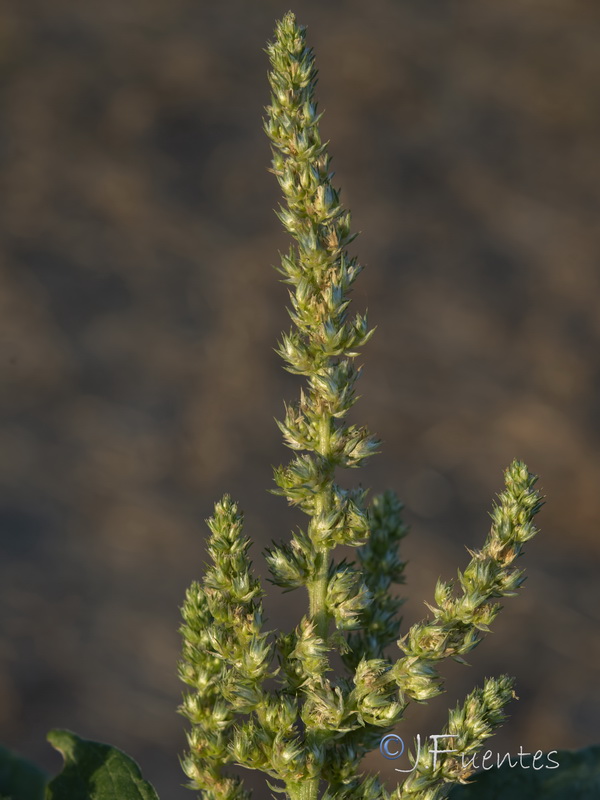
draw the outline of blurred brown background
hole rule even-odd
[[[215,500],[229,491],[245,510],[257,570],[264,576],[261,549],[301,520],[270,494],[271,466],[289,459],[273,420],[300,385],[284,373],[272,347],[287,322],[285,290],[272,267],[288,244],[272,211],[279,199],[261,121],[268,98],[264,45],[289,3],[187,0],[24,0],[0,6],[1,155],[0,472],[2,626],[0,638],[0,741],[56,772],[61,761],[44,740],[49,727],[64,727],[123,748],[137,759],[164,799],[188,797],[176,757],[184,748],[184,720],[176,714],[179,606],[188,583],[202,574],[207,517]],[[353,417],[383,437],[384,453],[345,481],[399,489],[411,527],[405,626],[423,615],[438,574],[450,579],[487,533],[492,498],[502,485],[502,469],[516,456],[538,473],[548,502],[538,520],[543,532],[526,549],[527,585],[519,597],[509,600],[491,635],[471,656],[472,668],[450,668],[448,695],[412,711],[405,732],[437,733],[451,704],[490,674],[515,674],[520,698],[493,746],[497,751],[578,747],[600,739],[600,569],[599,273],[600,6],[587,0],[433,2],[429,0],[350,0],[328,3],[298,0],[293,10],[308,27],[320,70],[319,96],[339,187],[361,235],[353,250],[367,266],[355,291],[356,309],[367,308],[378,331],[361,358],[366,367]],[[269,626],[292,626],[306,607],[304,595],[269,593]],[[374,753],[366,764],[393,779],[393,765]]]

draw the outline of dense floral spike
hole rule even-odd
[[[473,771],[471,759],[484,743],[505,720],[505,707],[515,696],[513,679],[505,675],[495,679],[486,679],[483,688],[477,688],[469,694],[462,706],[458,706],[449,712],[449,721],[441,735],[448,737],[443,739],[437,749],[455,751],[447,753],[432,753],[432,742],[425,740],[415,747],[416,757],[413,761],[414,771],[410,773],[402,786],[392,793],[390,800],[438,800],[446,796],[449,784],[458,782],[465,783]]]
[[[187,593],[182,610],[183,655],[179,667],[179,677],[193,689],[184,695],[180,711],[193,724],[188,736],[189,750],[182,763],[185,774],[191,779],[190,788],[203,790],[206,800],[246,800],[250,795],[242,789],[239,779],[223,775],[222,767],[236,760],[232,750],[234,737],[239,738],[234,726],[237,715],[255,710],[267,701],[261,685],[269,673],[273,650],[266,640],[267,634],[262,631],[262,591],[258,582],[251,574],[247,553],[251,541],[242,535],[242,519],[235,504],[226,496],[215,508],[215,514],[208,522],[211,533],[207,549],[213,563],[207,571],[202,585],[194,582]]]
[[[279,639],[285,689],[300,691],[306,747],[319,750],[324,735],[340,735],[368,724],[384,726],[397,719],[398,706],[391,697],[368,704],[373,692],[360,696],[356,686],[330,680],[327,653],[335,643],[348,649],[339,631],[364,628],[363,618],[374,599],[361,573],[350,564],[330,562],[330,552],[339,544],[362,546],[369,540],[370,520],[363,490],[344,490],[333,481],[336,467],[358,468],[379,446],[365,428],[347,424],[344,418],[356,399],[355,385],[360,373],[353,360],[371,335],[365,315],[349,316],[349,292],[362,267],[345,251],[352,238],[349,213],[340,205],[339,192],[332,187],[327,150],[320,137],[315,96],[316,73],[312,51],[306,45],[305,31],[289,13],[277,26],[275,40],[268,48],[272,69],[270,76],[272,93],[265,129],[273,145],[273,169],[287,202],[277,215],[297,244],[282,260],[280,270],[290,288],[290,315],[295,328],[282,336],[278,351],[290,372],[305,376],[308,384],[296,405],[286,406],[284,419],[278,423],[288,446],[299,453],[289,466],[275,470],[276,491],[311,517],[306,530],[289,544],[276,545],[266,553],[273,581],[287,590],[305,586],[309,595],[309,614],[291,636]],[[287,786],[292,796],[317,797],[319,781],[317,776],[308,787]]]
[[[450,714],[446,733],[453,737],[456,753],[445,754],[434,763],[426,741],[416,757],[415,770],[391,796],[376,778],[361,775],[360,760],[401,720],[409,700],[424,701],[443,690],[437,667],[445,657],[460,659],[476,645],[500,609],[495,599],[515,593],[524,578],[513,565],[525,542],[537,532],[532,521],[541,504],[534,478],[520,461],[510,464],[488,538],[455,583],[438,582],[431,618],[416,624],[397,642],[404,655],[395,662],[385,650],[399,637],[401,599],[391,595],[392,585],[404,582],[404,566],[397,549],[407,531],[396,495],[387,491],[368,506],[364,489],[344,489],[335,482],[335,469],[360,467],[379,445],[364,427],[346,423],[360,370],[353,362],[371,334],[364,315],[349,316],[349,293],[362,267],[345,250],[352,240],[350,219],[332,185],[327,150],[320,137],[315,97],[316,73],[312,51],[306,46],[305,31],[289,12],[277,26],[274,41],[269,45],[271,97],[265,128],[273,145],[273,167],[286,201],[278,216],[297,244],[282,260],[280,271],[290,288],[292,330],[282,336],[278,349],[289,371],[306,378],[298,403],[287,406],[279,425],[286,444],[296,453],[289,465],[275,469],[276,491],[308,516],[307,528],[265,551],[272,582],[286,591],[306,587],[310,608],[290,633],[278,633],[272,642],[262,628],[262,590],[248,562],[249,540],[242,535],[242,516],[227,496],[215,508],[208,547],[211,563],[202,582],[191,585],[183,607],[181,678],[190,687],[180,709],[191,723],[183,769],[204,800],[248,800],[240,781],[222,772],[229,763],[263,771],[272,781],[270,788],[295,800],[433,800],[444,797],[451,782],[464,781],[471,772],[458,756],[472,754],[502,721],[513,691],[511,678],[489,679]],[[356,547],[357,563],[331,560],[337,544]],[[341,655],[347,674],[335,676],[328,657],[334,649]],[[277,676],[278,689],[267,691],[264,681]]]
[[[404,582],[404,572],[405,564],[398,555],[398,545],[409,531],[402,521],[401,511],[403,507],[394,492],[388,491],[373,500],[370,509],[370,537],[366,544],[357,551],[365,584],[372,599],[362,613],[360,630],[350,634],[348,638],[349,650],[343,656],[344,662],[353,669],[362,657],[375,659],[383,657],[385,649],[397,640],[400,623],[398,611],[404,601],[390,593],[390,586]]]
[[[366,537],[366,510],[360,501],[334,484],[333,475],[336,466],[357,467],[376,450],[378,443],[364,428],[347,425],[343,419],[355,400],[354,386],[360,372],[352,362],[371,334],[364,315],[348,316],[349,292],[361,268],[344,250],[351,240],[348,214],[341,206],[338,192],[332,187],[326,146],[321,142],[314,93],[316,74],[312,52],[306,45],[304,28],[297,26],[291,13],[277,25],[275,41],[268,48],[272,69],[270,76],[272,95],[265,128],[273,144],[273,167],[287,202],[278,215],[296,241],[296,250],[283,257],[280,270],[290,287],[291,316],[296,328],[282,337],[278,350],[290,371],[306,376],[309,383],[296,406],[287,406],[284,420],[278,423],[290,448],[307,453],[296,458],[287,468],[276,470],[275,479],[281,493],[315,519],[308,534],[319,551],[329,550],[337,543],[362,543]],[[320,582],[325,583],[325,562]]]
[[[494,600],[501,597],[513,595],[524,579],[522,572],[512,565],[522,551],[523,544],[537,533],[532,520],[542,506],[540,496],[534,488],[537,479],[522,462],[514,461],[505,472],[505,490],[499,497],[500,503],[493,508],[491,530],[481,550],[471,553],[472,559],[463,573],[458,572],[459,596],[453,596],[454,584],[438,581],[435,591],[436,606],[429,606],[434,618],[413,625],[398,644],[406,655],[394,665],[392,673],[402,693],[416,700],[425,700],[442,692],[442,682],[435,667],[438,662],[449,657],[459,660],[476,646],[501,608]]]

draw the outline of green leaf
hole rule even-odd
[[[501,767],[477,773],[469,784],[454,786],[449,795],[449,800],[532,800],[597,800],[600,796],[600,744],[577,751],[554,751],[537,758],[535,770],[533,766],[533,756],[522,756],[522,766],[518,756],[511,756],[512,762],[518,764],[511,768],[506,761]],[[548,756],[560,766],[556,768],[548,768],[553,765]]]
[[[5,800],[43,800],[44,796],[47,778],[45,773],[32,763],[4,748],[0,747],[0,796]]]
[[[85,740],[67,730],[51,730],[47,737],[48,741],[63,755],[65,761],[62,772],[51,781],[47,789],[46,800],[107,800],[159,800],[153,786],[142,778],[140,770],[135,761],[118,749],[109,745]]]

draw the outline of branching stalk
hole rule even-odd
[[[453,782],[466,780],[470,772],[448,755],[432,767],[426,747],[417,758],[413,774],[390,795],[376,777],[363,777],[359,762],[402,718],[409,700],[424,701],[443,691],[437,665],[450,656],[459,660],[476,645],[500,609],[496,599],[513,594],[524,579],[513,563],[536,531],[532,520],[542,504],[527,466],[515,460],[505,472],[505,489],[493,511],[491,533],[455,583],[438,581],[430,618],[416,624],[400,638],[399,599],[389,591],[404,580],[404,566],[397,549],[407,530],[402,521],[402,506],[393,492],[386,492],[367,504],[365,490],[344,488],[336,482],[336,470],[359,467],[378,450],[379,442],[364,428],[346,422],[360,372],[354,361],[372,334],[365,315],[349,313],[350,292],[362,267],[346,251],[353,239],[349,216],[333,186],[327,146],[321,141],[315,91],[317,72],[304,30],[290,12],[277,24],[274,41],[269,45],[271,98],[264,127],[273,145],[272,169],[285,197],[277,215],[296,243],[282,259],[280,271],[289,288],[292,330],[283,334],[278,349],[287,370],[306,380],[297,403],[287,406],[278,424],[295,458],[274,470],[276,492],[305,513],[308,523],[287,542],[275,543],[265,553],[273,583],[287,591],[302,588],[308,593],[308,612],[292,632],[271,635],[262,628],[262,590],[247,557],[249,540],[242,535],[242,515],[227,496],[215,507],[208,550],[212,563],[201,584],[192,584],[183,607],[183,654],[179,674],[190,688],[180,709],[191,723],[183,769],[204,800],[248,800],[241,781],[226,774],[227,763],[260,770],[269,776],[270,786],[292,800],[438,800]],[[449,717],[447,732],[454,737],[458,753],[471,754],[503,722],[505,706],[514,695],[512,680],[503,675],[474,690]],[[356,547],[356,563],[334,560],[337,544]],[[334,676],[327,656],[335,648],[341,653],[346,673]],[[402,656],[391,656],[387,650],[396,640]],[[277,677],[278,689],[266,690],[264,681]]]

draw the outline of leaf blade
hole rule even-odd
[[[151,784],[144,780],[136,762],[120,750],[112,746],[83,739],[68,730],[53,729],[47,736],[48,742],[63,755],[64,763],[63,770],[49,783],[46,794],[46,800],[63,800],[67,797],[71,800],[158,800],[158,796]]]
[[[45,773],[33,763],[0,746],[0,796],[12,800],[44,800],[47,777]]]
[[[532,768],[533,757],[522,757],[523,767],[519,765],[512,768],[506,764],[499,768],[495,767],[489,771],[476,773],[469,784],[455,786],[449,793],[448,800],[498,800],[498,798],[511,798],[511,800],[596,800],[600,795],[600,745],[596,745],[577,751],[550,751],[553,760],[558,762],[559,768]],[[548,764],[547,753],[541,763]]]

